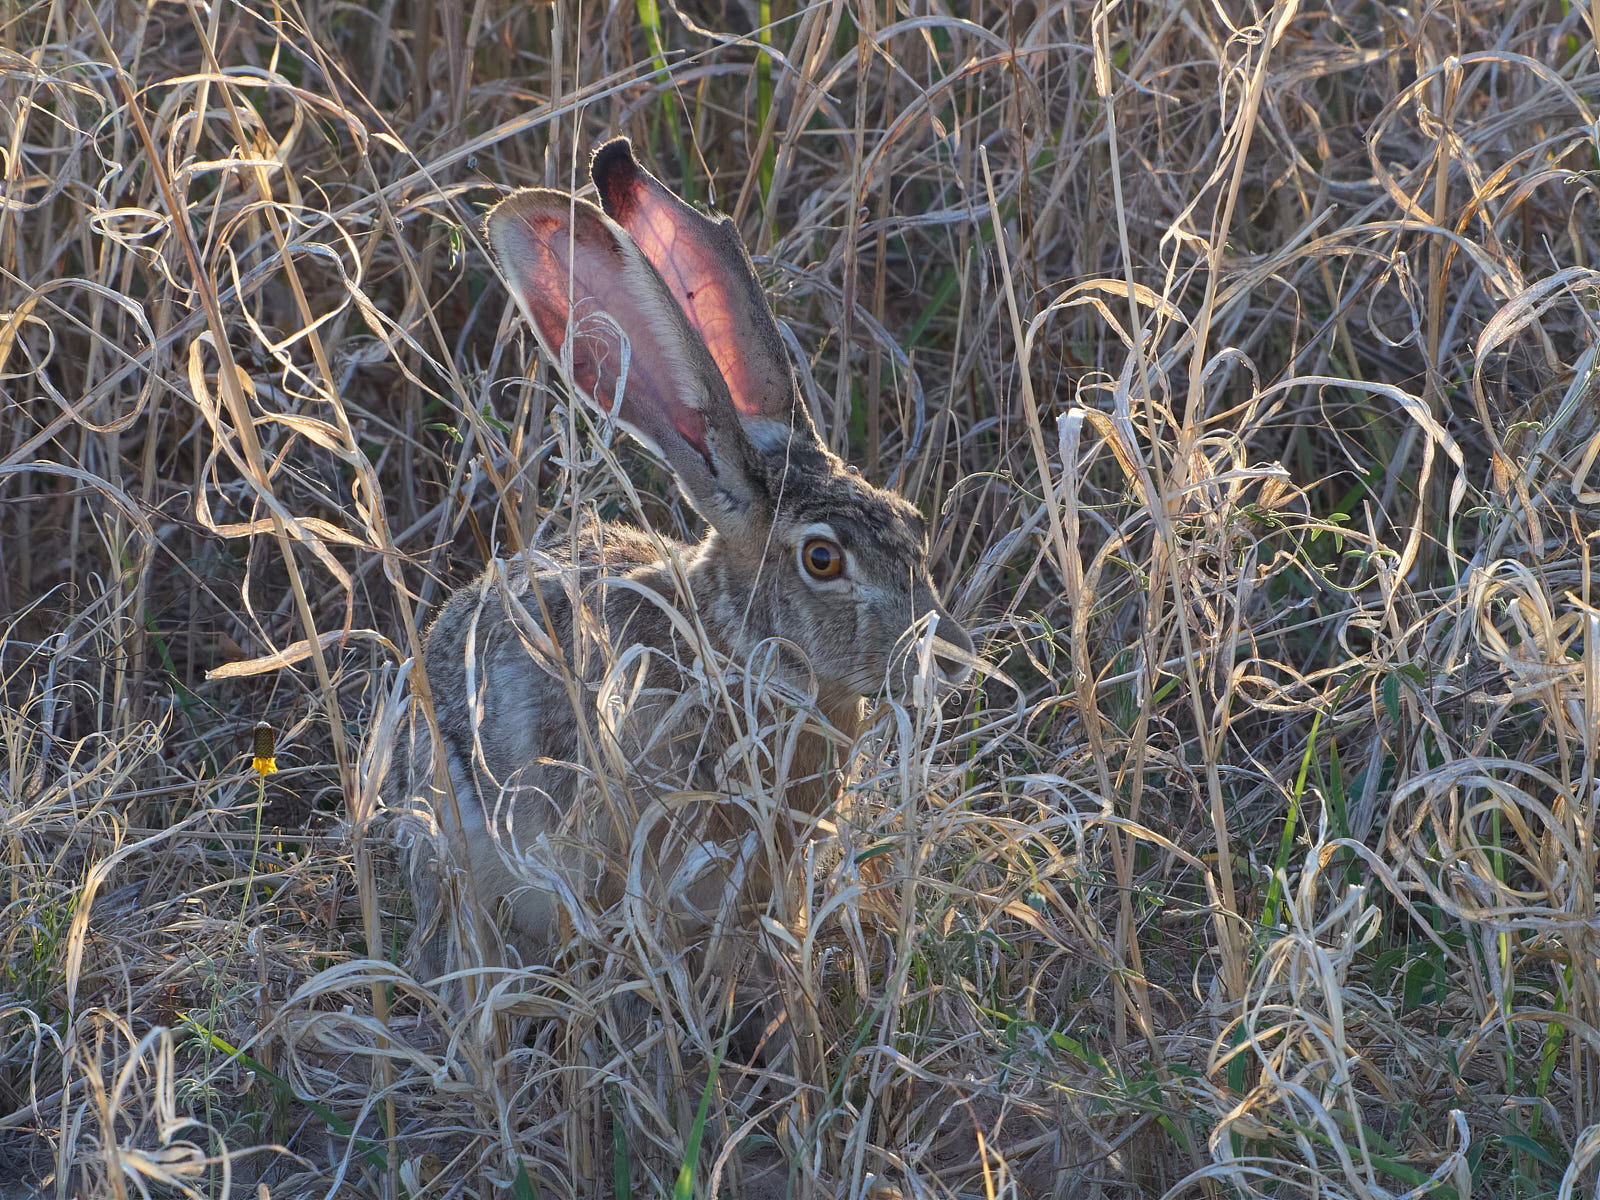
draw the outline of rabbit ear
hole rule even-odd
[[[513,194],[489,212],[486,229],[511,292],[529,318],[546,353],[559,363],[568,352],[572,381],[585,395],[660,453],[677,475],[691,501],[707,520],[730,534],[750,521],[757,500],[747,446],[722,377],[707,350],[657,272],[621,228],[590,203],[559,192],[532,188]]]
[[[605,212],[623,228],[657,271],[710,352],[751,440],[761,449],[788,438],[791,429],[816,436],[796,388],[787,352],[748,255],[731,218],[709,219],[690,207],[634,161],[628,138],[616,138],[598,149],[592,161],[591,174]]]

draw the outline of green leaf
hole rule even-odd
[[[1263,913],[1263,926],[1269,929],[1277,927],[1282,888],[1286,879],[1295,831],[1300,817],[1306,781],[1311,766],[1322,715],[1320,711],[1315,714],[1291,798],[1290,808],[1284,823]]]
[[[1392,722],[1398,723],[1400,719],[1399,694],[1399,677],[1397,673],[1392,672],[1385,676],[1382,686],[1382,697],[1386,712]]]
[[[1541,1143],[1527,1136],[1519,1133],[1502,1134],[1502,1140],[1508,1145],[1522,1152],[1558,1172],[1564,1169]]]
[[[695,1120],[673,1190],[673,1200],[693,1200],[695,1167],[697,1163],[712,1094],[721,1058],[720,1048],[713,1056]]]

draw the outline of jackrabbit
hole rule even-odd
[[[583,397],[667,462],[708,531],[696,545],[597,520],[491,568],[449,600],[426,636],[425,655],[453,798],[434,791],[431,735],[418,718],[398,737],[392,786],[437,812],[439,836],[415,841],[408,864],[419,913],[419,966],[435,971],[444,965],[445,931],[424,931],[455,859],[485,903],[507,902],[507,941],[528,962],[550,953],[564,911],[576,927],[620,900],[701,918],[764,885],[758,796],[780,796],[781,818],[818,813],[827,802],[830,747],[859,733],[864,694],[928,684],[928,663],[949,682],[960,682],[973,655],[969,636],[941,605],[928,573],[926,522],[906,500],[870,485],[824,446],[802,401],[775,321],[731,219],[711,220],[692,209],[636,163],[627,139],[614,139],[595,153],[590,171],[603,210],[576,196],[538,188],[516,192],[490,211],[486,229],[506,282],[545,350]],[[750,680],[759,675],[810,708],[809,724],[777,749],[752,747]],[[836,728],[831,743],[817,718]]]

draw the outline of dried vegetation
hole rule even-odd
[[[0,15],[0,1194],[348,1195],[749,1196],[1533,1196],[1593,1192],[1600,1145],[1600,940],[1595,839],[1600,728],[1597,30],[1592,5],[1569,3],[988,5],[452,3],[19,2]],[[459,995],[426,990],[403,969],[410,914],[375,795],[372,750],[427,615],[486,560],[589,505],[682,532],[691,522],[662,473],[576,420],[489,267],[477,219],[506,186],[565,183],[610,132],[628,132],[660,175],[737,216],[793,340],[804,388],[834,444],[931,514],[947,600],[982,636],[992,678],[940,718],[883,705],[824,836],[779,865],[785,884],[759,925],[795,1036],[751,1065],[729,1050],[725,988],[623,913],[548,968],[475,974]],[[251,771],[249,729],[277,727],[276,775]]]

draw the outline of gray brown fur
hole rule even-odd
[[[799,399],[769,311],[737,307],[760,288],[732,230],[691,213],[634,163],[623,142],[596,155],[596,179],[608,209],[629,220],[632,196],[668,215],[677,247],[727,274],[729,310],[681,311],[662,275],[675,275],[672,258],[651,266],[625,229],[582,201],[564,247],[538,240],[571,200],[551,193],[519,192],[489,215],[489,227],[503,270],[549,351],[570,338],[574,378],[604,377],[611,344],[563,331],[560,271],[573,280],[574,303],[605,305],[611,293],[582,291],[591,263],[615,256],[632,273],[629,298],[655,326],[621,331],[638,342],[639,387],[692,378],[694,397],[624,392],[614,414],[662,451],[711,529],[697,545],[671,541],[617,523],[595,523],[529,552],[528,560],[496,564],[449,600],[426,636],[424,660],[464,840],[449,857],[450,801],[433,788],[432,738],[420,718],[401,734],[388,792],[391,804],[417,798],[439,816],[443,834],[416,840],[409,867],[419,918],[421,968],[436,972],[448,959],[438,900],[453,864],[464,857],[473,887],[489,908],[507,902],[507,940],[527,962],[549,953],[565,912],[581,931],[585,905],[601,911],[624,896],[633,833],[644,820],[652,829],[641,903],[705,920],[732,897],[760,898],[766,876],[737,845],[750,833],[749,795],[779,793],[787,809],[812,814],[828,801],[831,745],[859,733],[865,694],[904,691],[916,641],[933,623],[952,678],[964,674],[971,640],[941,605],[928,573],[925,521],[907,501],[868,483],[823,446]],[[741,678],[752,663],[773,662],[779,682],[837,731],[832,740],[813,724],[780,771],[746,752]],[[814,580],[800,559],[800,545],[823,527],[848,564],[838,579]],[[633,676],[611,670],[619,658],[645,664],[644,687],[622,708],[605,693]],[[723,356],[744,355],[725,382],[700,335]],[[707,657],[725,681],[726,693],[705,684]],[[733,386],[759,380],[759,408]]]

